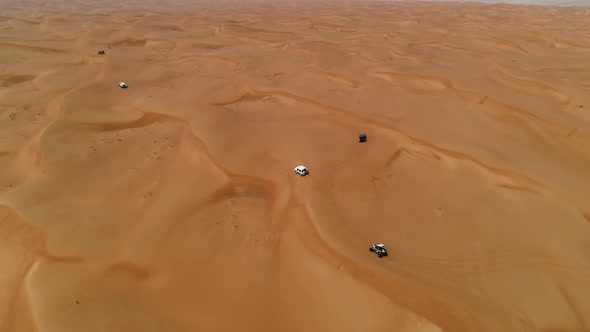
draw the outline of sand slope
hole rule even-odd
[[[239,3],[196,4],[123,2],[94,4],[63,1],[61,5],[5,3],[0,14],[0,331],[340,331],[590,331],[590,47],[590,9],[439,3]],[[375,241],[387,244],[390,256],[381,260],[367,250]],[[292,172],[301,163],[312,173],[303,179]],[[368,134],[367,144],[356,142],[360,132]],[[118,89],[117,82],[125,81],[130,89]]]

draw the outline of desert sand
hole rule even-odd
[[[0,332],[256,331],[590,331],[590,8],[463,3],[393,2],[231,2],[203,3],[120,1],[3,2],[0,17]],[[375,242],[384,242],[390,255],[381,259],[367,249]],[[308,177],[294,174],[294,167],[301,164],[310,170]],[[360,132],[368,135],[367,143],[358,143]],[[119,89],[119,81],[127,82],[129,89]]]

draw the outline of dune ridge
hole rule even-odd
[[[590,98],[588,92],[588,8],[468,3],[375,1],[123,1],[119,2],[59,1],[4,2],[0,10],[0,208],[0,331],[404,331],[585,331],[590,329],[590,185]],[[380,259],[367,250],[375,242],[385,242],[390,256]],[[307,177],[296,176],[292,169],[302,163],[311,171]],[[366,144],[356,141],[360,132],[368,135]],[[119,89],[120,80],[130,87]]]

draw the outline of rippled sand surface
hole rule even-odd
[[[4,3],[0,13],[0,332],[191,331],[590,331],[590,9],[442,3],[228,3],[185,5],[175,3],[109,2],[80,3],[65,1],[60,4]],[[386,244],[390,256],[380,259],[367,249],[376,241]],[[299,178],[292,169],[302,163],[311,175]],[[369,142],[358,144],[357,134],[366,132]],[[129,89],[119,89],[119,81],[127,82]]]

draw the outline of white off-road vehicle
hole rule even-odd
[[[369,252],[374,252],[381,258],[384,256],[388,256],[387,250],[385,248],[384,244],[380,243],[379,243],[372,245],[369,250],[371,251]]]
[[[122,82],[119,82],[119,86],[122,88],[127,88],[128,87],[126,83]]]
[[[300,165],[294,168],[295,172],[295,173],[301,175],[299,176],[304,176],[308,174],[309,174],[309,172],[305,166],[301,165]]]

